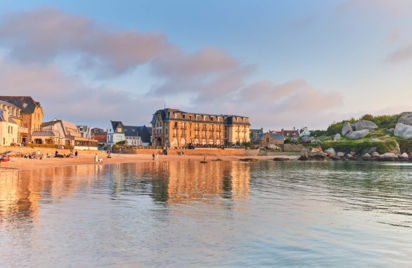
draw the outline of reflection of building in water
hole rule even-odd
[[[0,222],[9,217],[27,217],[36,218],[39,208],[39,200],[43,197],[47,196],[47,198],[56,199],[69,196],[73,193],[77,191],[79,187],[87,186],[95,181],[97,177],[98,169],[103,167],[99,166],[82,165],[61,168],[45,169],[41,169],[26,171],[10,171],[0,173]]]
[[[231,181],[231,186],[232,198],[244,198],[248,196],[249,194],[250,172],[250,165],[244,163],[238,162],[232,162],[231,161],[232,165],[230,169]]]
[[[239,162],[224,162],[210,161],[206,164],[202,164],[198,161],[176,161],[164,162],[158,161],[143,163],[113,165],[108,167],[108,171],[110,175],[112,183],[110,187],[113,191],[113,198],[125,192],[150,195],[157,202],[166,202],[170,203],[188,200],[205,200],[209,201],[215,198],[210,196],[215,195],[225,198],[244,198],[248,196],[249,192],[250,167],[247,163]]]
[[[199,162],[169,162],[168,196],[168,203],[175,202],[179,200],[194,200],[209,199],[207,195],[218,195],[223,197],[242,198],[248,196],[249,192],[250,168],[248,164],[237,162],[210,162],[206,164],[202,164]]]

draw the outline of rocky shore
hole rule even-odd
[[[334,161],[380,161],[401,161],[403,162],[408,161],[412,161],[412,154],[395,152],[389,152],[381,154],[377,152],[368,152],[361,154],[354,152],[344,153],[346,152],[336,152],[332,147],[324,151],[320,148],[314,148],[312,149],[303,151],[298,159],[298,160],[305,161],[312,160],[325,161],[329,160]]]

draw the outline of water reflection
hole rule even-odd
[[[53,202],[61,198],[69,197],[83,187],[86,187],[93,183],[98,177],[96,175],[105,167],[99,166],[80,165],[63,168],[43,169],[24,171],[9,170],[0,172],[0,221],[8,220],[13,221],[15,217],[26,217],[36,218],[38,215],[40,201],[46,202]]]
[[[89,165],[18,172],[0,172],[0,265],[41,267],[48,266],[188,266],[334,266],[364,264],[371,266],[387,265],[402,266],[409,263],[412,250],[409,243],[412,238],[412,167],[404,165],[386,165],[379,163],[282,162],[264,161],[254,163],[234,162],[212,162],[203,165],[197,160],[164,162],[157,161],[131,164]]]
[[[16,171],[3,171],[0,175],[0,220],[10,220],[14,217],[26,217],[37,218],[40,203],[55,202],[62,198],[72,198],[76,192],[83,191],[100,180],[104,180],[108,187],[112,199],[118,199],[125,195],[138,194],[145,194],[151,196],[155,202],[165,202],[170,204],[188,201],[202,201],[206,202],[214,200],[214,196],[225,198],[242,199],[247,198],[249,193],[250,165],[239,162],[211,162],[206,165],[196,161],[174,161],[170,162],[156,162],[129,164],[101,165],[86,165],[47,169],[40,169],[20,172]]]

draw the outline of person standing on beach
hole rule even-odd
[[[155,155],[156,154],[152,153],[152,160],[155,160]]]
[[[96,152],[94,159],[96,164],[98,161],[98,157],[97,153]]]

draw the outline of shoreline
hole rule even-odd
[[[152,155],[144,154],[111,154],[112,158],[108,158],[99,154],[99,158],[103,159],[102,163],[94,163],[94,155],[89,155],[79,155],[78,157],[70,158],[46,158],[41,160],[39,159],[30,159],[15,157],[10,157],[10,162],[2,162],[0,165],[0,170],[18,170],[18,171],[61,167],[83,165],[91,165],[96,164],[101,165],[121,163],[141,163],[157,161],[170,161],[193,160],[202,161],[205,156],[195,155],[186,155],[182,156],[174,155],[159,155],[158,159],[154,160],[152,159]],[[298,155],[292,156],[279,155],[277,156],[238,156],[217,155],[215,156],[206,156],[206,161],[214,161],[218,160],[225,161],[243,161],[247,162],[265,160],[272,160],[275,158],[283,158],[287,161],[293,160],[297,160]]]

